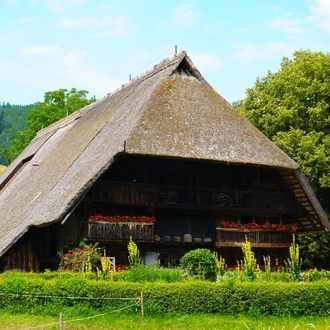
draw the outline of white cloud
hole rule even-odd
[[[123,80],[113,76],[105,72],[101,68],[97,68],[90,66],[91,67],[86,67],[82,70],[77,68],[76,70],[70,72],[71,76],[72,86],[78,85],[82,88],[87,90],[96,95],[97,100],[98,99],[106,95],[106,94],[114,91],[120,86],[124,83]]]
[[[93,18],[88,18],[82,17],[74,19],[72,19],[68,17],[63,17],[62,20],[58,21],[56,24],[57,26],[68,29],[75,28],[79,28],[88,26],[92,26],[93,27],[101,24],[102,23],[98,20]]]
[[[266,26],[269,28],[274,29],[276,29],[287,33],[296,34],[300,34],[304,33],[304,30],[299,26],[300,22],[299,20],[296,20],[284,18],[279,18],[274,20]]]
[[[101,31],[93,33],[92,36],[97,38],[104,37],[126,37],[130,35],[131,35],[132,31],[131,25],[128,16],[117,16],[119,17],[110,18],[104,19],[106,20],[101,20],[99,26],[112,26],[110,27],[112,28]]]
[[[130,35],[132,30],[128,16],[119,16],[117,17],[108,17],[100,19],[82,17],[74,19],[69,18],[65,17],[60,21],[57,22],[57,26],[68,29],[81,28],[88,28],[111,27],[105,30],[93,33],[92,36],[97,37],[119,37],[126,36]]]
[[[26,24],[30,24],[35,22],[39,19],[36,17],[23,17],[25,18],[20,18],[22,19],[18,20],[19,23]]]
[[[199,68],[202,73],[210,73],[216,70],[221,69],[223,68],[223,64],[221,59],[217,56],[209,53],[201,52],[200,53],[196,53],[192,55],[192,59],[197,68]]]
[[[278,6],[272,6],[270,7],[272,11],[277,12],[278,12],[280,11],[280,7]]]
[[[81,51],[71,51],[63,52],[62,57],[64,66],[69,67],[76,67],[83,63],[85,59],[87,56],[87,51],[83,50]]]
[[[329,33],[330,33],[330,0],[315,0],[315,5],[310,7],[310,8],[312,15],[307,19],[312,22],[317,26],[323,29]]]
[[[33,103],[37,101],[42,101],[44,93],[62,88],[70,89],[74,87],[78,89],[89,90],[91,98],[94,94],[98,99],[113,91],[124,82],[103,71],[101,67],[96,67],[83,63],[77,67],[68,68],[67,66],[62,66],[51,61],[37,61],[31,57],[29,61],[24,61],[24,63],[17,63],[17,61],[0,59],[0,67],[3,67],[2,74],[2,81],[11,84],[13,83],[21,88],[29,89],[29,95],[24,95],[24,99],[22,100],[22,104]],[[7,96],[10,94],[8,90]]]
[[[237,44],[235,47],[239,49],[239,53],[235,56],[234,55],[234,60],[239,60],[245,65],[250,63],[254,61],[271,59],[279,54],[282,56],[286,56],[291,55],[295,48],[292,44],[277,42],[273,42],[264,45],[242,44]]]
[[[19,53],[22,56],[40,55],[45,56],[52,56],[57,54],[61,49],[62,48],[56,45],[52,45],[38,46],[40,45],[36,46],[28,47],[22,49]]]
[[[38,56],[42,59],[51,59],[55,63],[60,63],[67,67],[72,67],[77,66],[83,62],[87,55],[87,52],[83,50],[81,51],[68,51],[64,49],[57,45],[36,45],[38,46],[27,47],[22,49],[18,54],[23,57],[32,56]]]
[[[15,84],[21,88],[29,90],[29,94],[24,96],[23,104],[42,101],[42,95],[47,91],[63,88],[69,89],[73,87],[87,90],[98,98],[102,97],[108,93],[113,91],[124,83],[122,77],[119,78],[112,73],[110,68],[105,68],[103,63],[95,63],[94,54],[92,59],[88,57],[88,52],[84,50],[68,50],[54,44],[45,46],[40,45],[24,48],[20,51],[18,60],[6,59],[0,55],[0,63],[2,79],[2,84],[8,83],[7,85]]]
[[[74,5],[80,5],[85,3],[87,1],[85,0],[46,0],[48,8],[51,12],[58,13],[62,12],[67,8]]]
[[[40,19],[37,17],[24,17],[17,20],[10,21],[8,25],[11,27],[14,27],[18,25],[22,26],[23,25],[27,25],[35,23]]]
[[[7,34],[4,34],[0,33],[0,43],[2,47],[2,53],[4,50],[4,48],[9,47],[13,47],[16,43],[16,39],[13,37]]]
[[[190,27],[194,25],[201,15],[201,11],[195,9],[193,5],[194,4],[181,4],[175,8],[173,13],[172,26],[174,28],[186,27]]]

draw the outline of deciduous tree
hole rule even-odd
[[[27,121],[28,129],[17,133],[18,138],[13,140],[9,149],[5,150],[3,153],[9,163],[16,158],[35,136],[39,130],[50,125],[56,121],[93,102],[95,100],[87,98],[88,91],[84,90],[78,90],[74,88],[70,90],[62,89],[54,91],[45,92],[43,102],[37,102],[35,106],[28,111]]]
[[[257,127],[295,160],[299,163],[319,197],[326,203],[323,197],[324,193],[323,188],[329,193],[330,183],[330,74],[330,54],[300,50],[295,52],[293,59],[283,58],[279,71],[274,73],[270,72],[263,78],[257,78],[254,87],[247,89],[247,98],[238,102],[237,109],[241,112]]]
[[[292,59],[283,57],[280,68],[276,73],[268,72],[265,77],[257,78],[254,87],[247,89],[246,98],[238,102],[237,109],[242,113],[257,127],[298,163],[307,177],[325,210],[329,213],[330,209],[330,74],[330,54],[326,53],[299,50],[294,53]],[[312,236],[316,244],[311,244],[309,239],[301,239],[301,247],[305,257],[309,252],[311,258],[316,261],[316,251],[322,251],[321,244],[330,244],[330,235],[324,236]]]

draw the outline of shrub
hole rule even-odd
[[[183,276],[179,269],[175,268],[174,269],[166,268],[157,268],[152,266],[146,265],[137,265],[137,266],[128,271],[123,271],[114,273],[113,278],[114,281],[118,281],[123,282],[121,281],[132,282],[166,282],[166,283],[183,281]]]
[[[85,271],[86,267],[92,269],[87,269],[89,273],[93,268],[96,269],[96,264],[100,259],[102,257],[101,250],[98,246],[98,243],[92,244],[87,245],[84,239],[82,242],[80,242],[78,247],[71,250],[64,254],[59,253],[61,260],[59,266],[59,270],[63,271],[66,270],[76,272],[80,272]]]
[[[217,283],[195,280],[185,282],[169,283],[156,282],[152,283],[136,283],[88,280],[81,275],[67,272],[63,278],[44,279],[41,274],[0,274],[0,306],[0,312],[5,313],[28,313],[38,315],[50,315],[55,316],[62,312],[68,317],[75,315],[92,315],[98,313],[114,311],[123,307],[133,305],[126,313],[140,313],[140,306],[135,304],[143,291],[145,315],[213,313],[224,315],[252,315],[257,317],[261,315],[286,316],[290,317],[303,316],[327,316],[330,309],[330,282],[306,283],[253,282]],[[70,297],[75,299],[64,299]]]
[[[184,268],[189,276],[196,277],[200,279],[203,279],[212,281],[216,281],[217,277],[217,261],[215,256],[210,250],[206,249],[195,249],[197,250],[192,250],[184,255],[181,259],[180,262],[181,267]]]

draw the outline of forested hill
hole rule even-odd
[[[34,107],[34,104],[26,105],[15,105],[8,103],[3,102],[0,106],[0,164],[7,165],[1,154],[1,150],[9,148],[11,140],[17,137],[16,132],[24,130],[28,127],[26,123],[28,110]]]

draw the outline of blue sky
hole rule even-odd
[[[14,104],[25,104],[43,101],[44,92],[65,88],[69,89],[74,88],[87,90],[98,99],[116,89],[128,81],[130,75],[134,77],[141,74],[165,58],[173,56],[176,44],[179,51],[185,50],[204,77],[218,93],[230,102],[245,98],[246,89],[253,86],[257,77],[265,76],[268,70],[278,71],[283,56],[292,57],[294,50],[303,49],[314,51],[330,52],[330,0],[189,0],[185,1],[171,0],[1,0],[0,7],[1,16],[0,31],[0,100]]]

